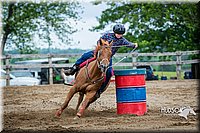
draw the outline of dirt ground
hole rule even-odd
[[[70,87],[65,85],[47,85],[27,87],[26,86],[18,87],[7,87],[3,88],[3,132],[32,131],[41,131],[56,132],[60,131],[77,132],[97,132],[99,131],[110,132],[151,131],[199,131],[198,126],[199,117],[198,116],[199,112],[198,103],[199,87],[198,80],[165,80],[161,81],[146,81],[147,101],[147,113],[141,116],[137,116],[132,114],[118,115],[116,107],[116,96],[115,83],[111,83],[109,87],[101,96],[101,97],[86,110],[83,117],[77,120],[73,119],[76,113],[75,109],[78,94],[76,94],[70,102],[68,108],[64,110],[64,111],[60,118],[53,117],[56,111],[64,101],[67,93]],[[160,111],[164,107],[168,108],[179,107],[183,106],[190,106],[196,113],[196,115],[190,114],[188,115],[188,119],[183,118],[176,113],[166,113]]]

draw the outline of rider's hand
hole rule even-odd
[[[136,49],[138,46],[138,44],[136,43],[134,43]]]

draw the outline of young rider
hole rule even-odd
[[[132,43],[127,40],[123,37],[123,35],[125,32],[125,28],[124,26],[120,24],[116,24],[113,28],[113,32],[115,33],[105,33],[101,38],[110,43],[112,41],[113,41],[112,46],[112,57],[115,54],[120,47],[120,46],[124,46],[129,47],[136,48],[138,47],[137,43]],[[62,70],[61,73],[62,76],[67,75],[73,75],[80,69],[79,65],[88,59],[94,57],[94,51],[91,51],[84,53],[75,63],[72,67],[70,67],[66,70]],[[111,67],[107,70],[106,75],[106,80],[102,85],[100,89],[98,90],[97,94],[98,96],[96,97],[100,97],[100,94],[105,91],[106,87],[107,86],[109,82],[111,77],[112,77],[112,67]],[[111,57],[109,66],[112,66],[112,59]],[[100,39],[97,41],[97,45],[99,43]]]

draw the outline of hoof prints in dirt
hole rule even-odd
[[[104,117],[115,117],[117,116],[116,111],[116,109],[112,109],[97,111],[93,109],[88,109],[86,110],[85,111],[83,117],[83,118],[88,117],[101,117],[99,116]],[[66,116],[70,117],[74,117],[76,114],[76,110],[71,108],[66,108],[68,109],[65,109],[60,117],[62,118],[63,117],[68,117]]]
[[[199,112],[198,103],[198,91],[199,89],[197,80],[175,80],[173,81],[170,80],[166,81],[156,81],[146,82],[147,94],[147,112],[144,116],[126,115],[117,115],[116,96],[116,89],[114,86],[110,86],[102,95],[99,99],[99,101],[90,106],[84,113],[83,117],[79,120],[75,121],[74,118],[76,114],[75,110],[78,98],[77,94],[69,104],[68,108],[66,108],[60,118],[54,118],[56,111],[64,101],[67,93],[70,90],[60,85],[49,86],[19,87],[7,87],[3,88],[3,91],[11,92],[3,97],[4,105],[3,104],[4,111],[3,122],[4,132],[53,132],[74,132],[103,131],[109,132],[130,131],[154,131],[179,130],[189,131],[198,130]],[[188,117],[188,121],[176,114],[162,114],[160,111],[161,107],[171,108],[172,107],[186,106],[187,105],[193,108],[197,115],[193,116],[191,113]]]
[[[57,126],[53,126],[55,127],[51,127],[45,130],[36,130],[28,129],[30,130],[16,129],[8,129],[8,130],[6,129],[0,132],[3,133],[60,133],[58,132],[63,133],[74,133],[81,132],[77,129],[72,129],[74,128],[68,129]]]

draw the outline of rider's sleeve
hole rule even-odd
[[[97,42],[97,44],[101,42],[100,41],[101,38],[105,40],[108,40],[110,36],[109,37],[109,33],[105,33],[104,35],[100,37],[100,38]]]
[[[127,47],[135,48],[135,44],[131,42],[130,43],[127,39],[123,38],[122,39],[122,45],[125,45]]]

